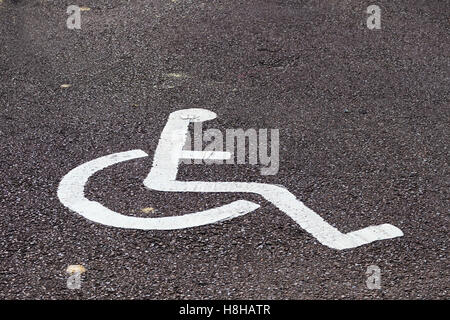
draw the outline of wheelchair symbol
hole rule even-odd
[[[180,159],[227,159],[231,156],[229,152],[207,151],[187,151],[183,150],[189,128],[189,123],[208,121],[216,118],[216,114],[208,110],[202,109],[185,109],[171,113],[160,137],[154,156],[152,167],[148,175],[143,182],[148,189],[166,192],[203,192],[252,193],[260,195],[290,217],[302,228],[318,240],[321,244],[337,250],[353,248],[379,240],[383,240],[403,236],[403,232],[398,228],[390,224],[384,224],[372,226],[344,234],[328,223],[316,213],[301,202],[295,196],[282,186],[260,183],[238,182],[222,182],[180,181],[176,180]],[[259,208],[258,204],[245,200],[238,200],[225,205],[203,211],[185,214],[177,216],[145,218],[128,216],[113,211],[94,201],[88,200],[84,195],[84,188],[90,177],[97,172],[115,164],[148,156],[143,150],[132,150],[131,151],[116,153],[98,158],[85,163],[73,169],[63,177],[58,188],[58,197],[62,204],[86,218],[97,223],[115,227],[146,230],[167,230],[182,229],[215,223],[244,215]]]

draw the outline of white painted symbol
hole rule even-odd
[[[150,172],[143,182],[146,187],[152,190],[171,192],[210,192],[253,193],[258,194],[273,204],[285,213],[321,243],[331,248],[340,250],[357,247],[374,241],[398,237],[403,235],[402,231],[393,225],[387,224],[371,226],[345,234],[341,233],[337,228],[333,227],[312,210],[307,207],[285,188],[281,186],[260,183],[230,182],[176,181],[180,160],[185,158],[198,159],[228,159],[231,155],[227,152],[206,151],[186,152],[182,150],[185,143],[190,122],[201,122],[216,119],[216,113],[203,109],[185,109],[171,113],[164,129],[161,134]],[[76,167],[63,177],[58,189],[58,197],[65,206],[92,221],[110,226],[146,230],[168,230],[189,228],[231,219],[248,213],[257,209],[260,205],[244,200],[238,200],[226,205],[203,211],[176,216],[153,218],[146,218],[127,216],[113,211],[94,201],[87,200],[84,195],[84,188],[90,177],[97,172],[105,168],[121,162],[146,157],[146,153],[141,150],[132,150],[125,152],[117,153],[95,159]]]

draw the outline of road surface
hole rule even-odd
[[[375,1],[381,9],[381,30],[366,27],[368,1],[220,0],[88,0],[77,3],[73,0],[0,1],[0,184],[0,299],[425,299],[449,299],[450,282],[448,258],[449,197],[449,1]],[[217,118],[203,124],[205,129],[279,129],[279,169],[275,175],[261,175],[261,164],[180,164],[176,179],[182,181],[254,182],[282,186],[306,206],[344,234],[373,225],[390,224],[400,229],[404,235],[338,251],[321,243],[282,210],[258,194],[151,191],[144,185],[162,132],[172,111],[191,108],[207,109],[217,114]],[[110,166],[91,175],[84,187],[85,197],[123,215],[146,218],[162,218],[209,209],[243,199],[260,208],[232,219],[195,227],[171,230],[144,230],[115,227],[93,222],[63,205],[57,194],[62,178],[75,168],[99,157],[140,149],[149,156]],[[84,265],[80,290],[67,288],[68,265]],[[81,29],[68,29],[68,5],[81,6]],[[378,266],[381,278],[380,289],[368,289],[366,272],[369,266]]]

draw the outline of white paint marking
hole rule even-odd
[[[185,159],[200,159],[221,160],[227,160],[231,158],[231,153],[229,152],[213,151],[187,151],[183,150],[180,158]]]
[[[338,229],[332,226],[312,210],[307,207],[285,188],[280,186],[258,183],[234,182],[207,182],[197,181],[185,182],[176,180],[180,159],[193,157],[197,158],[223,159],[231,155],[226,152],[190,152],[182,150],[187,137],[189,123],[207,121],[215,118],[216,114],[210,111],[202,109],[186,109],[171,113],[161,136],[154,156],[153,165],[148,175],[144,181],[144,185],[150,189],[169,192],[209,192],[252,193],[259,194],[284,212],[321,243],[331,248],[340,250],[357,247],[374,241],[398,237],[403,235],[401,230],[390,224],[371,226],[346,234],[341,233]],[[157,218],[145,218],[125,216],[111,210],[94,201],[90,201],[84,197],[84,187],[88,180],[94,173],[114,164],[147,156],[142,150],[133,150],[126,152],[118,153],[92,160],[70,171],[62,180],[58,189],[58,197],[63,204],[90,220],[107,225],[122,228],[166,230],[188,228],[230,219],[243,215],[257,209],[259,205],[249,201],[241,200],[219,207],[204,211],[177,216]]]
[[[186,155],[181,151],[185,143],[188,132],[189,122],[199,122],[214,119],[216,114],[204,109],[186,109],[171,113],[167,123],[161,135],[154,157],[153,166],[144,182],[145,186],[153,190],[173,192],[206,192],[255,193],[262,196],[288,215],[304,229],[312,235],[321,243],[331,248],[340,250],[360,246],[378,240],[393,238],[403,235],[402,231],[394,226],[387,224],[376,226],[372,226],[346,234],[341,233],[338,229],[329,224],[312,210],[307,207],[285,188],[273,185],[257,183],[233,182],[210,182],[194,181],[190,182],[176,181],[176,177],[181,158]]]
[[[127,216],[113,211],[105,207],[97,202],[88,200],[84,195],[84,188],[90,177],[97,172],[105,168],[118,163],[148,156],[143,150],[133,150],[127,152],[117,153],[99,158],[88,162],[77,167],[64,176],[58,188],[58,196],[60,200],[65,206],[92,221],[106,225],[116,227],[147,230],[165,230],[180,229],[199,226],[231,219],[240,216],[257,209],[260,206],[250,201],[242,200],[236,201],[220,207],[194,213],[177,216],[154,218],[146,218]]]

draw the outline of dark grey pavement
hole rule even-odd
[[[449,253],[449,143],[450,139],[449,76],[449,1],[271,0],[127,0],[57,0],[0,1],[0,299],[122,299],[361,299],[448,299],[450,290]],[[282,185],[325,219],[344,232],[388,222],[403,230],[404,236],[338,252],[322,245],[281,211],[257,195],[168,193],[147,190],[142,183],[151,166],[153,153],[169,113],[184,108],[205,108],[216,112],[219,118],[204,125],[223,130],[233,128],[278,128],[280,132],[280,169],[276,176],[261,176],[258,165],[181,165],[178,180],[231,181],[253,181]],[[74,167],[98,157],[132,149],[143,149],[150,157],[110,167],[93,176],[86,188],[86,195],[112,209],[131,215],[154,217],[196,211],[242,199],[257,201],[261,208],[242,217],[212,225],[176,231],[125,230],[94,223],[63,207],[55,194],[62,177]],[[73,263],[86,266],[80,290],[68,290],[66,268]],[[369,30],[366,26],[366,7],[374,2],[382,8],[382,30]],[[68,30],[66,6],[74,4],[91,8],[82,12],[81,30]],[[381,267],[381,290],[368,290],[365,271],[370,264]],[[157,210],[145,214],[140,211],[148,206]]]

